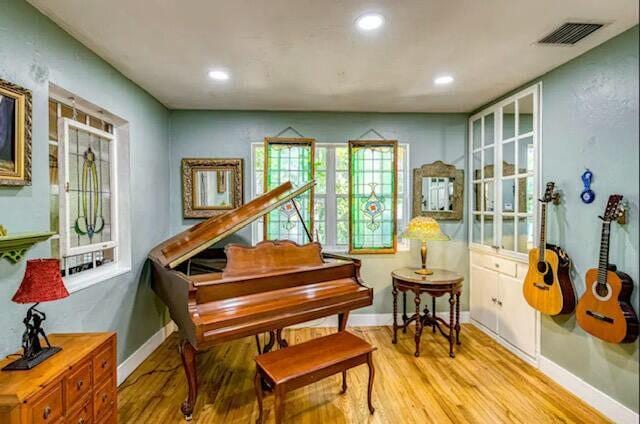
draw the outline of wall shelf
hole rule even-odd
[[[27,250],[35,244],[46,240],[56,233],[52,232],[32,232],[11,234],[11,235],[6,234],[0,226],[0,259],[5,258],[12,263],[16,263],[22,259]]]

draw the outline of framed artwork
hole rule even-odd
[[[349,229],[349,253],[395,253],[397,248],[397,198],[398,150],[397,141],[363,140],[349,141],[349,208],[350,212]]]
[[[22,186],[31,184],[31,144],[32,122],[32,100],[31,91],[4,80],[0,79],[0,185]]]
[[[297,188],[315,179],[315,139],[309,138],[287,138],[267,137],[264,141],[265,155],[264,166],[264,192],[271,190],[288,181],[292,183],[293,187]],[[284,204],[279,208],[265,215],[263,223],[263,236],[265,240],[290,240],[300,244],[309,243],[305,228],[313,235],[313,221],[314,187],[292,201]],[[297,211],[299,211],[305,222],[300,222]]]
[[[243,204],[243,159],[217,159],[195,158],[184,158],[182,162],[183,218],[206,218],[222,214],[237,208]]]

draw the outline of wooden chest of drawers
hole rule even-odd
[[[30,371],[0,371],[0,424],[111,424],[117,422],[116,359],[116,333],[84,333],[82,334],[55,334],[48,336],[52,345],[62,347],[61,351]],[[16,358],[10,357],[0,361],[0,369]]]

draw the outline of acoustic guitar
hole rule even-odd
[[[585,292],[579,300],[576,312],[576,318],[579,325],[589,334],[611,343],[626,343],[633,342],[638,336],[639,326],[638,319],[634,310],[630,303],[630,298],[634,283],[628,275],[617,270],[615,265],[609,263],[609,246],[611,221],[618,219],[624,212],[621,202],[623,195],[610,195],[603,217],[598,217],[603,221],[602,226],[599,262],[598,268],[589,269],[585,276]]]
[[[555,186],[554,182],[548,182],[543,198],[539,200],[541,204],[540,238],[539,247],[529,251],[529,267],[523,285],[523,294],[530,306],[544,314],[551,315],[568,314],[575,310],[576,298],[570,275],[570,259],[564,250],[557,246],[546,242],[546,213],[548,202],[557,201],[559,195],[554,190]]]

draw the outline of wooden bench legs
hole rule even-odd
[[[275,398],[274,401],[275,424],[282,424],[284,417],[284,408],[287,389],[286,383],[282,385],[276,385],[274,391]],[[262,374],[257,369],[254,379],[254,385],[258,406],[258,416],[256,420],[256,424],[262,424],[264,419],[263,398],[263,391]],[[366,356],[366,361],[369,371],[367,397],[368,407],[370,414],[374,414],[375,410],[372,401],[372,393],[375,374],[375,368],[373,362],[373,352],[369,352]],[[342,389],[341,394],[345,394],[347,390],[347,369],[342,372]]]
[[[196,361],[196,349],[186,340],[183,339],[179,347],[181,357],[187,380],[188,388],[188,395],[186,400],[181,404],[181,411],[187,421],[191,421],[194,408],[198,392],[197,382]]]

